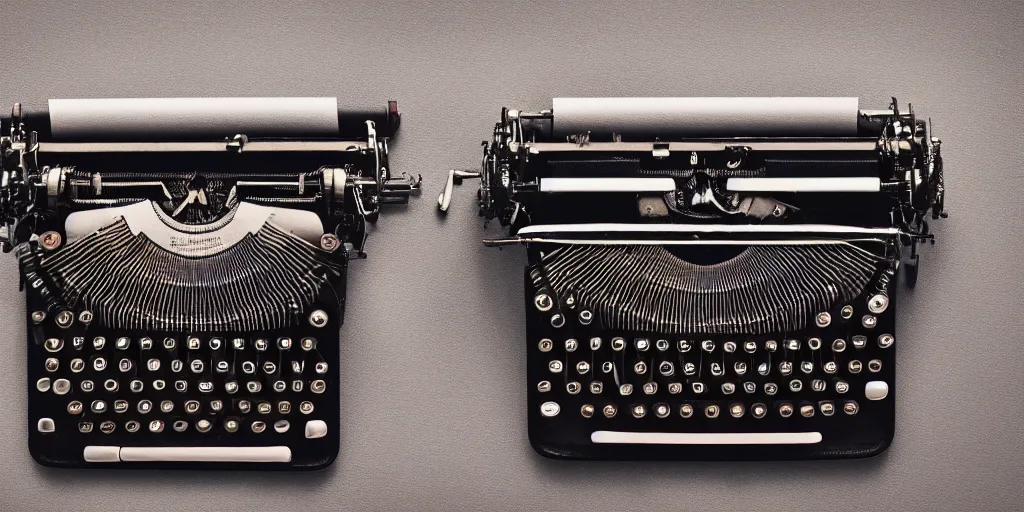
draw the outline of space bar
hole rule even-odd
[[[245,462],[253,463],[272,462],[291,462],[291,449],[286,446],[234,447],[131,447],[89,446],[84,449],[84,457],[87,462]]]
[[[741,445],[764,444],[814,444],[822,441],[822,435],[818,432],[770,432],[748,433],[682,433],[595,431],[591,434],[591,442],[601,444],[664,444],[693,445]]]

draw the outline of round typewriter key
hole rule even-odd
[[[745,411],[743,404],[739,403],[735,403],[730,406],[730,415],[734,418],[740,418],[744,415]]]
[[[553,344],[552,340],[545,338],[538,343],[538,347],[541,352],[549,352],[553,348]]]
[[[259,434],[264,432],[266,428],[265,422],[261,421],[254,421],[251,425],[251,429],[253,433]]]
[[[292,346],[292,339],[288,337],[282,337],[278,339],[277,344],[279,350],[290,350]]]
[[[733,353],[735,352],[737,347],[734,341],[728,341],[723,344],[723,350],[727,353]]]
[[[613,371],[614,367],[612,362],[603,362],[601,368],[603,373],[610,373]]]
[[[580,324],[585,326],[590,324],[593,319],[593,313],[588,310],[581,310],[578,316]]]
[[[130,338],[126,337],[119,337],[115,342],[115,348],[118,350],[127,350],[130,346]]]
[[[636,350],[640,352],[644,352],[648,350],[650,346],[649,340],[645,338],[635,338],[635,344]]]
[[[693,362],[688,362],[683,365],[683,373],[688,376],[695,375],[696,371],[696,366]]]
[[[42,323],[46,317],[46,313],[42,311],[35,311],[31,313],[31,319],[33,323],[38,324]]]
[[[48,352],[55,353],[60,351],[63,347],[64,343],[63,339],[59,338],[49,338],[44,341],[44,347]]]
[[[822,367],[824,372],[828,374],[835,374],[837,370],[837,364],[833,361],[826,361]]]
[[[580,411],[582,417],[586,418],[590,418],[594,415],[595,410],[594,406],[590,404],[586,404],[581,407]]]
[[[607,418],[613,418],[617,413],[617,409],[615,405],[611,404],[604,406],[602,410],[603,415]]]
[[[216,337],[211,338],[208,344],[210,349],[215,351],[221,349],[223,345],[223,339]]]
[[[244,361],[242,364],[242,369],[243,373],[248,374],[255,374],[255,364],[251,361]]]
[[[793,370],[793,363],[788,361],[784,361],[779,364],[779,371],[782,376],[787,376],[791,374]]]
[[[857,414],[859,407],[856,401],[847,401],[844,405],[843,409],[846,414],[851,416]]]
[[[534,302],[536,309],[542,312],[546,312],[550,310],[553,306],[553,301],[550,295],[542,294],[535,295]]]
[[[128,410],[129,404],[126,400],[115,400],[113,405],[113,409],[115,413],[123,413]]]
[[[84,422],[80,422],[78,428],[81,433],[91,433],[93,429],[93,422],[82,421]]]
[[[557,403],[552,401],[548,401],[541,404],[540,409],[542,416],[550,418],[558,415],[560,411],[560,407]]]
[[[216,363],[215,368],[216,373],[227,373],[230,368],[229,363],[225,360],[221,360]]]
[[[808,339],[808,347],[813,351],[819,350],[821,346],[821,340],[818,338],[812,338]]]
[[[319,328],[325,327],[328,321],[328,316],[326,312],[322,310],[315,310],[310,314],[309,319],[309,323],[313,326]]]
[[[801,371],[806,374],[810,374],[812,373],[814,368],[813,363],[812,361],[803,361],[800,365]]]
[[[790,381],[789,386],[790,391],[794,392],[798,392],[802,390],[802,382],[798,379],[794,379]]]
[[[279,420],[274,423],[273,427],[276,432],[281,434],[285,433],[289,430],[290,426],[289,422],[286,420]]]
[[[139,340],[140,349],[145,350],[150,350],[152,347],[152,339],[148,337],[144,337]]]
[[[170,369],[174,373],[178,373],[182,372],[184,368],[184,363],[180,360],[176,359],[171,361]],[[159,361],[156,365],[159,366]]]
[[[248,381],[246,384],[247,390],[251,393],[257,393],[262,389],[262,384],[258,381]]]
[[[646,414],[646,408],[643,404],[638,404],[631,407],[631,412],[634,417],[638,419],[643,418]]]
[[[267,350],[268,345],[266,339],[256,339],[253,344],[256,350],[262,352]]]
[[[276,392],[282,392],[286,391],[287,387],[287,384],[282,380],[276,380],[273,384],[273,390]]]
[[[324,392],[326,388],[326,384],[324,380],[317,379],[310,383],[310,390],[316,394],[320,394]],[[300,380],[295,382],[301,382]]]
[[[308,401],[304,401],[300,403],[299,408],[300,413],[305,414],[309,414],[313,412],[314,408],[313,403]]]
[[[212,427],[212,423],[205,419],[200,419],[196,424],[196,430],[201,433],[205,433],[210,431]]]
[[[751,406],[751,413],[754,418],[759,419],[763,418],[767,413],[767,408],[764,404],[760,403],[756,403]]]
[[[638,361],[634,366],[634,372],[639,375],[641,375],[645,374],[647,370],[647,366],[645,362],[643,361]]]
[[[245,346],[245,340],[242,338],[232,338],[232,347],[236,350],[244,350]],[[312,339],[311,337],[306,339]]]
[[[768,363],[767,362],[763,362],[758,365],[758,367],[757,372],[762,376],[767,376],[770,372],[770,367]]]
[[[603,383],[600,381],[592,381],[589,386],[591,394],[601,394],[603,390]]]
[[[163,341],[163,347],[168,350],[174,350],[176,346],[176,341],[175,339],[170,337],[166,337]]]
[[[567,352],[573,352],[578,348],[578,344],[577,340],[573,339],[570,338],[565,341],[565,348]]]
[[[82,413],[84,408],[82,402],[76,400],[69,403],[67,407],[67,412],[72,415],[77,415]]]
[[[592,351],[596,351],[600,349],[602,344],[602,339],[599,337],[592,337],[590,340],[589,344]]]
[[[660,339],[655,342],[655,346],[658,351],[663,352],[667,351],[670,345],[668,341],[664,339]]]
[[[110,434],[114,432],[116,428],[115,422],[107,420],[108,421],[103,421],[100,425],[100,431],[104,434]]]
[[[237,401],[236,406],[239,412],[243,414],[248,414],[251,409],[251,403],[247,400],[243,399]]]
[[[81,336],[77,336],[72,338],[72,347],[76,350],[81,350],[85,345],[85,338]]]
[[[273,374],[277,372],[277,367],[275,363],[271,361],[264,361],[263,367],[264,373],[268,374]]]
[[[826,390],[827,386],[826,382],[821,379],[814,379],[811,384],[812,390],[818,392],[822,392]]]
[[[844,394],[849,391],[849,384],[844,381],[840,380],[835,382],[835,389],[837,393]]]
[[[571,381],[566,384],[566,392],[572,395],[578,394],[581,390],[581,386],[579,382]]]
[[[137,411],[141,414],[146,414],[152,410],[152,403],[148,400],[141,400],[137,405]]]
[[[611,346],[614,351],[622,351],[625,346],[625,340],[620,337],[616,337],[611,340]]]
[[[844,305],[841,309],[840,313],[842,318],[848,320],[853,316],[854,310],[851,305]]]
[[[877,318],[871,315],[864,315],[862,318],[862,323],[863,327],[870,329],[875,327],[877,323]]]
[[[658,384],[655,382],[645,382],[642,387],[643,392],[648,395],[652,395],[657,392]]]
[[[292,372],[296,374],[301,374],[304,368],[304,362],[300,361],[293,361],[291,362]]]
[[[734,371],[738,376],[742,376],[746,374],[747,370],[747,364],[741,361],[737,361],[734,365]]]
[[[70,311],[64,310],[58,313],[55,318],[55,321],[58,327],[65,329],[70,327],[74,320],[74,315]]]
[[[764,391],[767,395],[771,396],[775,395],[778,391],[778,385],[772,382],[764,383]]]
[[[233,419],[229,419],[224,422],[224,427],[227,432],[232,433],[238,432],[239,425],[238,421]]]
[[[878,337],[877,343],[880,348],[887,348],[893,344],[894,340],[893,336],[890,334],[883,334]]]
[[[224,386],[225,390],[228,394],[235,394],[238,390],[238,382],[231,380],[225,382]]]
[[[706,389],[704,384],[702,382],[696,381],[692,383],[692,389],[695,394],[700,394],[704,393]]]
[[[150,371],[158,371],[161,365],[160,360],[155,358],[152,358],[147,361],[147,369]]]
[[[561,313],[556,313],[551,316],[550,323],[552,327],[557,328],[561,328],[565,323],[565,318]]]
[[[59,367],[59,363],[58,359],[50,357],[46,359],[44,363],[44,367],[46,371],[51,372],[55,372]]]
[[[800,412],[801,416],[808,418],[813,417],[815,413],[815,409],[813,405],[802,405],[800,408]]]
[[[186,431],[188,427],[188,423],[183,420],[178,420],[173,423],[173,429],[177,432],[182,432]]]
[[[880,314],[886,310],[889,303],[889,300],[887,296],[883,294],[875,294],[868,299],[867,305],[870,312],[874,314]]]
[[[656,403],[652,408],[654,415],[658,418],[664,418],[668,417],[671,413],[671,408],[667,404],[663,403]]]
[[[882,364],[881,360],[877,359],[873,359],[868,362],[867,367],[870,372],[875,373],[879,372],[882,368]]]
[[[272,405],[268,402],[262,401],[257,404],[257,412],[264,415],[272,413]]]
[[[862,365],[861,361],[857,360],[851,360],[848,364],[848,371],[852,374],[859,374],[862,370]]]
[[[190,366],[192,373],[197,373],[197,374],[202,372],[204,368],[204,362],[199,359],[195,359],[191,361]],[[269,360],[268,363],[273,364]]]
[[[715,344],[713,340],[704,340],[701,345],[702,349],[706,352],[712,352],[715,348]]]
[[[223,403],[220,399],[216,399],[209,402],[209,408],[212,412],[216,413],[220,412],[223,408]]]
[[[93,360],[93,367],[95,371],[99,372],[105,370],[107,365],[105,358],[101,357],[98,357]]]
[[[279,401],[277,405],[278,405],[278,410],[280,414],[289,414],[291,410],[291,405],[289,401]]]
[[[750,353],[755,353],[756,351],[756,346],[757,348],[756,342],[752,341],[747,341],[745,342],[744,343],[744,348],[745,352]]]
[[[619,386],[620,395],[625,396],[631,395],[633,391],[633,385],[628,383],[624,383]]]
[[[104,383],[104,389],[109,392],[116,392],[119,387],[118,381],[114,379],[107,379]]]
[[[36,386],[37,390],[44,393],[50,390],[51,384],[50,378],[44,377],[37,380]]]
[[[787,341],[786,346],[787,350],[794,351],[799,351],[801,347],[801,342],[797,339],[791,339]]]
[[[694,410],[691,404],[684,404],[680,406],[680,416],[684,418],[689,418],[693,416]]]
[[[563,363],[559,360],[553,360],[549,362],[549,370],[553,373],[558,373],[562,371],[563,367]]]
[[[590,368],[590,364],[585,361],[578,362],[576,367],[577,373],[582,375],[588,373]]]
[[[570,293],[565,299],[564,303],[565,301],[566,306],[570,308],[570,309],[574,309],[576,305],[576,301],[574,296]]]
[[[765,347],[766,351],[771,352],[775,352],[777,349],[777,342],[774,340],[768,340],[766,341],[765,342]]]
[[[682,353],[686,353],[690,351],[692,347],[692,343],[688,340],[679,340],[677,343],[677,350]]]
[[[705,407],[705,416],[710,419],[714,419],[718,417],[720,411],[718,406],[714,404],[710,404]]]
[[[716,362],[712,362],[710,366],[710,370],[713,376],[722,376],[725,372],[723,367],[720,363]]]
[[[815,320],[815,324],[820,328],[824,328],[829,326],[831,322],[831,317],[830,313],[826,312],[821,312],[816,315]]]
[[[732,395],[735,391],[735,384],[730,382],[726,382],[721,385],[721,389],[722,393],[726,395]]]
[[[832,346],[832,350],[835,352],[841,352],[845,351],[847,345],[844,339],[838,338],[833,341]]]
[[[790,417],[793,414],[794,410],[792,405],[788,403],[784,403],[779,406],[779,413],[781,417],[786,418]]]
[[[165,388],[166,384],[164,380],[161,379],[157,379],[153,381],[152,385],[153,389],[157,391],[161,391]],[[202,385],[200,383],[200,389],[202,389]]]
[[[105,401],[101,400],[94,400],[91,404],[90,410],[94,413],[98,413],[97,414],[106,412],[107,408]]]
[[[830,401],[820,401],[819,404],[819,409],[822,415],[828,417],[833,415],[835,411],[834,410],[834,404]]]
[[[661,375],[666,377],[670,377],[674,375],[675,369],[673,363],[668,361],[664,361],[659,363],[658,370]]]
[[[86,392],[86,393],[94,391],[94,384],[92,380],[83,380],[80,384],[80,388],[82,392]]]
[[[125,427],[126,431],[133,433],[139,430],[141,425],[138,421],[133,420],[126,422]]]
[[[120,372],[125,373],[130,372],[134,365],[132,360],[127,358],[122,358],[118,364],[118,368]]]
[[[131,392],[135,393],[142,392],[144,385],[142,381],[137,379],[130,381],[129,388]]]
[[[317,362],[314,367],[314,369],[315,373],[320,374],[326,374],[328,366],[326,362]]]
[[[743,385],[744,391],[748,394],[752,394],[756,392],[756,383],[751,381],[747,381],[743,383]]]
[[[199,412],[200,408],[200,403],[195,400],[189,400],[184,403],[184,409],[186,413],[191,414],[195,414]]]

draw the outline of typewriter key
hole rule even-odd
[[[893,344],[894,340],[893,336],[890,334],[883,334],[878,337],[877,343],[880,348],[887,348]]]
[[[844,305],[841,309],[840,313],[842,318],[846,320],[850,319],[853,315],[854,310],[851,305]]]
[[[46,317],[46,313],[43,311],[35,311],[31,313],[31,318],[32,322],[36,324],[40,324],[44,321]]]
[[[721,385],[721,389],[722,393],[726,395],[732,395],[735,391],[735,384],[730,382],[726,382]]]
[[[251,425],[251,429],[253,433],[259,434],[264,432],[266,428],[265,422],[261,421],[254,421]]]
[[[166,384],[164,380],[160,379],[157,379],[153,381],[152,386],[154,390],[158,391],[162,391],[165,387]]]
[[[256,339],[253,344],[255,349],[258,351],[262,352],[267,350],[268,345],[265,339]]]
[[[243,373],[248,374],[255,374],[255,364],[251,361],[244,361],[242,364],[242,369]]]
[[[602,410],[603,415],[607,418],[613,418],[617,413],[617,408],[614,404],[610,404],[604,406]]]
[[[163,347],[167,350],[174,350],[176,346],[176,341],[175,339],[170,337],[166,337],[163,341]]]
[[[230,368],[229,363],[225,360],[221,360],[216,363],[215,368],[216,373],[227,373]]]
[[[565,298],[564,302],[568,308],[573,309],[575,309],[576,305],[576,301],[575,297],[571,294],[570,294]]]
[[[74,315],[70,311],[64,310],[58,313],[55,318],[55,322],[57,326],[63,329],[69,328],[72,324],[74,320]]]
[[[603,383],[600,381],[592,381],[589,386],[591,394],[601,394],[603,390]]]
[[[304,368],[304,362],[300,361],[292,361],[291,364],[292,369],[292,373],[299,374],[301,374]]]
[[[767,362],[763,362],[758,365],[758,367],[757,372],[762,376],[767,376],[770,372],[770,367],[768,363]]]
[[[844,405],[843,409],[846,414],[851,416],[857,414],[859,407],[856,401],[847,401]]]
[[[561,328],[565,323],[565,318],[561,313],[556,313],[551,316],[550,323],[552,327],[557,328]]]
[[[72,338],[72,347],[76,350],[80,350],[84,348],[85,342],[85,338],[81,336],[77,336]]]
[[[277,345],[279,350],[289,350],[292,346],[292,339],[288,337],[280,337],[277,341]]]
[[[108,420],[104,421],[100,424],[100,431],[104,434],[110,434],[114,432],[116,428],[116,424],[112,421]]]
[[[673,376],[675,371],[673,363],[668,361],[664,361],[659,364],[658,371],[662,376],[669,377]]]
[[[849,391],[849,384],[844,381],[840,380],[835,382],[835,389],[837,393],[844,394]]]
[[[857,360],[851,360],[848,364],[848,371],[852,374],[859,374],[862,370],[862,365],[861,361]]]
[[[878,359],[874,359],[869,361],[867,366],[869,371],[873,373],[879,372],[882,368],[882,361]]]
[[[779,364],[779,371],[782,376],[787,376],[791,374],[793,370],[793,363],[788,361],[784,361]]]
[[[83,380],[80,384],[80,388],[82,392],[86,392],[86,393],[94,391],[94,384],[92,380]]]
[[[44,347],[48,352],[55,353],[60,351],[63,347],[64,343],[63,339],[59,338],[49,338],[44,341]]]
[[[189,400],[184,403],[184,409],[186,413],[191,414],[195,414],[199,412],[200,408],[200,403],[195,400]]]
[[[764,384],[764,391],[767,395],[772,396],[776,394],[778,390],[778,385],[772,382],[768,382]]]
[[[593,352],[599,350],[602,344],[602,339],[599,337],[592,337],[589,342],[590,348]]]
[[[105,358],[102,357],[98,357],[93,360],[93,365],[94,371],[99,372],[104,371],[107,365]]]
[[[223,345],[223,339],[215,337],[210,339],[209,346],[210,350],[216,351],[221,349]]]
[[[687,340],[679,340],[677,343],[677,350],[682,353],[686,353],[690,351],[692,347],[692,343]]]
[[[851,341],[855,349],[862,349],[866,347],[867,337],[863,335],[855,335],[851,337]]]
[[[658,386],[656,382],[645,382],[642,387],[643,392],[648,395],[652,395],[656,393]]]
[[[868,310],[872,313],[877,315],[885,311],[889,303],[888,297],[883,294],[877,294],[870,297],[867,302]]]
[[[684,404],[680,406],[680,416],[684,418],[691,418],[694,412],[692,405],[688,404]]]
[[[287,387],[287,385],[285,381],[281,380],[277,380],[273,383],[272,387],[275,392],[282,392],[286,391]]]
[[[152,403],[148,400],[141,400],[137,405],[137,411],[141,414],[146,414],[152,410]]]
[[[91,433],[93,429],[93,422],[84,421],[79,423],[78,428],[80,432],[84,434]]]
[[[649,340],[645,338],[639,338],[635,340],[635,347],[638,352],[644,352],[648,350],[650,346]]]
[[[62,238],[60,234],[54,231],[48,231],[39,236],[39,245],[46,250],[53,250],[59,247],[62,241]]]
[[[262,401],[257,404],[257,412],[264,415],[272,413],[272,405],[268,402]]]
[[[563,363],[559,360],[553,360],[549,362],[549,370],[553,373],[558,373],[562,371],[563,367]]]
[[[602,363],[602,372],[607,374],[608,373],[612,373],[614,367],[612,362],[606,362]]]
[[[244,350],[245,346],[245,340],[242,338],[234,338],[232,341],[232,345],[235,350]],[[310,339],[312,338],[308,338],[306,339]]]
[[[840,338],[834,340],[832,344],[832,351],[839,353],[844,352],[846,348],[846,341]]]
[[[723,348],[724,352],[729,353],[733,353],[735,352],[737,347],[736,346],[735,342],[732,341],[728,341],[723,344]]]
[[[665,418],[669,416],[671,412],[670,408],[667,404],[663,403],[658,403],[653,406],[652,410],[657,418]]]
[[[744,415],[745,411],[744,406],[740,403],[735,403],[730,406],[730,415],[734,418],[740,418]]]
[[[77,415],[82,413],[84,408],[82,402],[76,400],[69,403],[67,407],[67,412],[72,415]]]
[[[834,404],[830,401],[820,401],[819,404],[819,409],[822,415],[828,417],[832,416],[834,413]]]
[[[542,312],[546,312],[552,309],[553,305],[553,301],[550,295],[542,294],[535,295],[534,302],[536,309]]]
[[[808,341],[808,346],[812,351],[816,351],[820,349],[821,345],[821,340],[818,338],[810,338]]]
[[[148,337],[144,337],[139,339],[140,350],[150,350],[152,347],[152,339]]]
[[[269,375],[277,373],[277,366],[274,362],[270,361],[265,361],[263,365],[263,369],[264,373]]]
[[[646,414],[646,407],[641,404],[637,404],[632,407],[631,410],[633,417],[638,419],[643,418]]]
[[[751,406],[751,413],[754,418],[759,419],[763,418],[767,412],[767,408],[764,404],[760,403],[756,403]]]
[[[830,313],[826,312],[821,312],[816,315],[815,320],[815,324],[820,328],[824,328],[829,326],[831,322],[831,317]]]
[[[822,392],[826,390],[827,386],[826,382],[821,379],[814,379],[811,384],[812,390],[818,392]]]
[[[237,401],[236,406],[237,410],[242,414],[248,414],[251,409],[251,402],[247,400],[243,399]]]
[[[317,362],[314,367],[314,369],[315,373],[320,374],[326,374],[328,366],[326,362]]]
[[[50,378],[44,377],[37,380],[36,386],[37,390],[44,393],[50,390],[51,384]]]
[[[552,340],[545,338],[538,343],[538,347],[541,352],[549,352],[553,348],[553,344]]]
[[[278,410],[280,414],[289,414],[291,410],[291,405],[289,401],[278,401]]]
[[[91,404],[90,410],[94,413],[98,413],[97,414],[106,412],[107,408],[105,401],[101,400],[94,400]]]
[[[655,341],[655,346],[658,351],[663,352],[668,350],[670,345],[668,341],[669,340],[662,339]]]
[[[633,391],[633,384],[626,383],[619,386],[620,395],[625,396],[631,395]]]
[[[645,362],[644,361],[640,361],[634,364],[634,372],[639,375],[641,375],[645,374],[647,370],[647,366]]]
[[[744,376],[747,371],[747,364],[741,361],[737,361],[734,365],[734,372],[739,376]]]
[[[138,393],[142,391],[144,386],[143,382],[140,380],[135,379],[135,380],[130,381],[129,387],[130,391],[134,393]]]
[[[114,379],[107,379],[104,383],[104,389],[109,392],[116,392],[119,387],[118,381]]]
[[[212,382],[203,380],[204,381],[199,381],[197,386],[198,390],[202,393],[208,393],[213,391],[214,387]]]
[[[870,329],[875,327],[877,323],[877,318],[871,315],[864,315],[862,318],[862,323],[863,327]]]
[[[223,404],[222,400],[217,399],[209,401],[209,408],[212,412],[216,413],[220,412],[223,408]]]
[[[774,340],[768,340],[766,341],[765,342],[765,347],[766,351],[771,352],[775,352],[777,349],[777,342]]]
[[[785,418],[789,418],[793,414],[794,410],[792,405],[788,403],[782,403],[779,407],[779,413],[781,417]]]
[[[590,418],[594,415],[595,410],[594,406],[590,404],[586,404],[581,407],[580,411],[582,417],[586,418]]]
[[[262,384],[258,381],[247,381],[246,386],[247,390],[251,393],[257,393],[262,389]]]
[[[756,351],[756,346],[757,348],[756,342],[752,341],[747,341],[745,342],[744,343],[744,348],[745,352],[750,353],[755,353]]]
[[[565,348],[567,352],[574,352],[578,347],[578,343],[576,339],[569,338],[565,342]]]
[[[115,348],[118,350],[127,350],[130,346],[130,338],[126,337],[119,337],[115,342]]]
[[[566,392],[572,395],[578,394],[581,390],[581,386],[579,382],[571,381],[566,384]]]
[[[303,387],[303,380],[293,380],[291,388],[293,392],[297,393],[302,391]],[[319,382],[324,382],[322,381],[314,381],[311,384],[311,390],[315,393],[319,393],[314,387],[314,383]]]
[[[560,411],[560,407],[557,403],[552,401],[548,401],[543,403],[540,408],[542,416],[550,418],[558,415]]]
[[[790,381],[789,386],[790,391],[794,392],[798,392],[802,390],[802,382],[798,379],[794,379]]]
[[[576,366],[577,373],[581,375],[588,373],[590,369],[590,364],[585,361],[579,361]]]
[[[204,368],[204,362],[199,359],[193,359],[190,364],[190,368],[192,372],[197,374],[202,372]],[[268,360],[268,363],[272,364],[274,363],[270,363]]]
[[[228,394],[235,394],[238,390],[238,384],[235,380],[230,380],[225,382],[224,386],[225,390]]]
[[[710,370],[713,376],[722,376],[725,372],[723,367],[720,363],[716,362],[712,362],[710,365]]]
[[[224,422],[224,427],[227,432],[232,433],[238,432],[239,425],[238,421],[233,419],[229,419]]]
[[[828,374],[835,374],[837,370],[837,364],[833,361],[829,361],[823,364],[823,371]]]
[[[173,429],[177,432],[182,432],[186,431],[188,427],[188,423],[183,420],[178,420],[173,423]]]
[[[801,342],[797,339],[791,339],[787,341],[786,346],[787,350],[792,351],[799,351],[801,347]]]
[[[815,413],[815,409],[813,405],[802,405],[800,408],[800,412],[801,416],[808,418],[813,417]]]
[[[743,385],[744,391],[748,394],[752,394],[756,392],[756,383],[751,381],[747,381],[743,383]]]
[[[113,405],[113,409],[115,413],[123,413],[128,410],[129,404],[126,400],[115,400]]]
[[[278,420],[273,425],[275,432],[283,434],[289,430],[290,426],[289,422],[286,420]]]
[[[692,383],[692,389],[695,394],[702,394],[706,390],[705,386],[702,382],[696,381]]]
[[[120,372],[125,373],[130,372],[134,365],[132,360],[127,358],[122,358],[118,364],[118,368]]]
[[[304,401],[299,404],[299,409],[300,413],[305,414],[309,414],[313,412],[315,406],[310,401]]]
[[[713,340],[704,340],[701,345],[702,349],[706,352],[712,352],[715,348],[715,344]]]
[[[801,371],[806,374],[813,374],[814,366],[812,361],[803,361],[800,365]]]
[[[312,312],[309,317],[309,323],[314,327],[320,328],[325,327],[328,321],[328,317],[327,313],[319,309]]]
[[[196,424],[196,430],[201,433],[205,433],[210,431],[212,427],[212,423],[206,419],[200,419]]]
[[[47,372],[55,372],[59,367],[59,363],[58,359],[52,357],[45,359],[44,366]]]
[[[705,416],[710,419],[714,419],[718,417],[720,411],[718,406],[714,404],[710,404],[705,407]]]
[[[154,372],[159,370],[161,364],[159,359],[152,358],[147,361],[147,369]]]
[[[134,420],[129,420],[131,421],[126,422],[125,427],[126,431],[133,433],[139,430],[141,426],[139,422]]]
[[[588,310],[581,310],[578,316],[580,324],[585,326],[590,324],[593,319],[593,313]]]

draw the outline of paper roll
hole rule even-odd
[[[579,133],[615,133],[636,135],[667,134],[698,137],[737,136],[853,136],[857,134],[859,99],[854,97],[831,98],[821,97],[696,97],[688,98],[553,98],[553,134],[559,137]]]

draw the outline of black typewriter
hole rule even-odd
[[[396,133],[400,118],[394,101],[377,110],[340,108],[336,98],[178,98],[158,99],[51,100],[39,109],[15,104],[11,116],[3,118],[0,244],[16,253],[27,301],[29,451],[36,461],[52,467],[318,469],[333,463],[339,447],[339,329],[343,320],[347,260],[362,257],[369,222],[375,222],[382,204],[403,203],[420,187],[418,177],[392,177],[388,165],[388,139]]]
[[[927,219],[944,217],[940,141],[931,134],[930,124],[893,100],[886,110],[860,110],[857,98],[571,98],[553,100],[552,109],[533,113],[505,109],[484,149],[481,171],[451,171],[438,205],[447,210],[455,183],[479,177],[479,214],[508,228],[510,237],[484,240],[486,246],[527,245],[528,265],[525,271],[529,440],[537,452],[549,457],[587,459],[789,459],[866,457],[885,451],[894,436],[896,299],[900,272],[912,287],[916,281],[919,245],[932,240]]]

